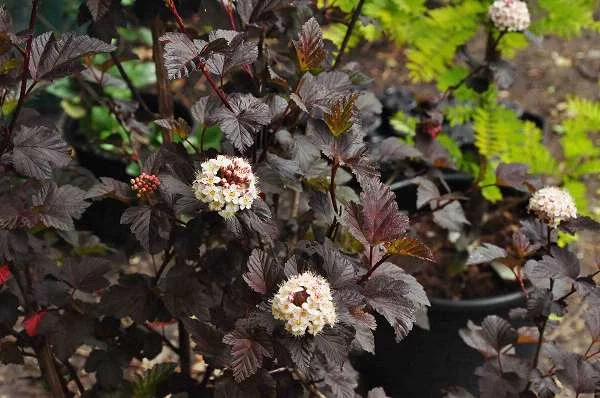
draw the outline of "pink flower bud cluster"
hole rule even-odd
[[[489,7],[489,15],[496,28],[503,31],[523,31],[527,29],[530,24],[530,17],[527,4],[519,0],[497,0]]]
[[[197,199],[209,205],[209,209],[216,211],[224,218],[231,218],[239,210],[249,209],[254,201],[258,196],[258,191],[256,185],[256,179],[250,165],[245,159],[237,157],[232,158],[222,155],[218,155],[216,159],[211,159],[201,164],[201,170],[197,172],[196,179],[193,183],[193,190]]]
[[[324,278],[308,271],[298,275],[293,276],[280,286],[279,290],[272,300],[272,313],[275,319],[285,321],[285,329],[294,336],[302,336],[308,333],[314,335],[318,334],[326,324],[333,326],[336,321],[336,313],[329,284]]]
[[[130,179],[132,190],[135,191],[138,198],[143,198],[157,190],[160,185],[160,181],[158,177],[151,174],[143,173],[138,177]]]

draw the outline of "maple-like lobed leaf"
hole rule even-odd
[[[241,382],[257,372],[262,365],[264,357],[272,357],[274,353],[271,343],[267,338],[262,337],[258,340],[246,330],[242,329],[236,329],[223,337],[223,342],[231,347],[231,353],[233,358],[231,364],[235,380]]]
[[[34,81],[46,80],[50,80],[83,70],[84,66],[81,64],[80,59],[83,55],[115,51],[115,47],[100,40],[84,35],[79,35],[73,32],[64,33],[59,39],[55,39],[53,32],[47,32],[35,37],[32,42],[32,47],[31,58],[28,66],[31,77]]]
[[[145,205],[141,206],[127,208],[123,213],[120,220],[121,224],[129,224],[132,232],[144,248],[154,254],[160,252],[166,245],[172,227],[167,214],[159,209],[150,206]]]
[[[51,178],[53,169],[67,166],[71,160],[71,149],[63,140],[58,132],[47,128],[43,126],[22,126],[15,131],[13,138],[13,149],[11,159],[16,170],[20,173],[27,176],[39,179],[46,179]]]
[[[366,282],[363,293],[366,298],[369,305],[386,319],[394,329],[397,342],[401,341],[411,331],[416,320],[416,307],[413,301],[407,298],[411,291],[411,286],[402,281],[385,276],[373,276]]]
[[[74,226],[73,219],[79,219],[83,213],[91,203],[85,200],[86,192],[72,185],[63,185],[59,187],[52,181],[46,180],[41,183],[39,189],[32,197],[32,202],[40,216],[40,219],[45,226],[65,230],[73,230]]]
[[[388,254],[396,256],[409,256],[418,258],[427,261],[432,262],[435,260],[431,249],[424,244],[424,243],[413,237],[407,236],[403,236],[391,242],[386,242],[384,245]]]
[[[236,93],[229,96],[228,100],[233,110],[230,110],[223,106],[218,108],[213,112],[212,117],[218,124],[225,136],[233,145],[238,150],[242,152],[254,143],[254,136],[262,126],[268,125],[271,120],[269,106],[250,94],[242,94]]]
[[[211,55],[217,51],[221,51],[227,47],[227,40],[220,38],[211,42],[207,42],[199,39],[193,40],[189,38],[186,34],[178,32],[167,32],[158,39],[164,46],[164,65],[169,79],[179,79],[187,77],[193,72],[204,68],[207,61]]]
[[[381,243],[389,242],[399,238],[405,233],[409,225],[409,221],[407,216],[399,211],[395,196],[388,186],[377,180],[370,180],[364,186],[360,196],[361,201],[360,205],[353,203],[346,205],[344,214],[343,221],[348,228],[350,233],[366,247],[371,247]]]
[[[356,102],[359,96],[358,93],[354,93],[335,100],[329,107],[329,111],[324,114],[324,119],[332,134],[336,137],[348,131],[352,126],[354,122],[354,118],[356,117]]]
[[[293,43],[295,48],[299,66],[302,73],[313,69],[319,68],[325,59],[327,54],[323,40],[323,34],[319,25],[315,18],[311,17],[307,22],[302,25],[298,40],[294,40]]]
[[[469,321],[466,328],[460,329],[459,334],[462,339],[468,346],[477,350],[485,357],[490,357],[499,355],[503,348],[516,342],[518,335],[517,331],[505,320],[495,315],[485,317],[480,327],[476,325],[471,321]]]

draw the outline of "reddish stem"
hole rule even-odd
[[[233,108],[230,105],[225,93],[219,88],[210,74],[206,69],[205,64],[201,63],[199,65],[202,72],[212,89],[219,97],[224,105],[232,112],[234,112]],[[177,22],[178,27],[180,32],[187,35],[183,21],[174,3],[174,0],[168,0],[168,5]]]
[[[33,0],[28,29],[28,36],[24,56],[21,77],[20,92],[18,100],[12,119],[8,128],[5,132],[1,151],[0,149],[0,154],[2,154],[9,148],[12,135],[16,122],[24,103],[27,93],[27,79],[29,71],[29,63],[31,55],[35,23],[36,23],[39,0]]]
[[[176,20],[178,26],[181,33],[187,34],[183,20],[178,11],[174,3],[174,0],[168,0],[168,5],[172,14],[173,14]]]

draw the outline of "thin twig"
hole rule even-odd
[[[379,261],[372,266],[370,268],[367,272],[367,273],[362,276],[357,282],[357,284],[362,284],[368,280],[371,275],[375,272],[377,268],[387,260],[390,256],[389,254],[385,254]]]
[[[36,22],[39,3],[39,0],[33,0],[28,29],[28,36],[23,60],[23,64],[21,76],[20,92],[17,104],[8,128],[5,132],[0,154],[2,154],[10,147],[10,143],[13,131],[27,95],[27,79],[29,72],[29,63],[31,55],[35,24]]]
[[[360,0],[353,12],[351,20],[349,24],[345,35],[343,39],[341,47],[336,57],[333,67],[335,70],[340,64],[347,46],[352,34],[353,30],[360,15],[361,10],[366,0]]]
[[[330,239],[333,239],[334,233],[338,222],[337,217],[338,208],[337,204],[336,193],[336,186],[335,181],[337,169],[340,167],[336,159],[334,159],[331,168],[330,184],[329,189],[330,198],[334,212],[334,217],[331,225],[329,229],[327,234]]]
[[[187,376],[191,376],[191,356],[190,337],[182,321],[178,320],[178,329],[179,351],[179,358],[180,366],[182,374]]]
[[[132,94],[137,100],[142,108],[151,115],[155,113],[151,111],[139,92],[135,87],[133,83],[128,75],[124,69],[121,62],[115,54],[111,52],[110,54],[113,62],[117,68],[121,76],[125,82],[128,88]]]
[[[165,256],[162,263],[159,268],[157,273],[155,279],[158,283],[167,266],[170,261],[175,253],[176,252],[172,249],[168,251],[167,250]]]

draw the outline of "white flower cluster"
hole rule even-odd
[[[332,327],[336,321],[336,314],[329,284],[325,279],[310,272],[306,272],[293,276],[280,286],[279,290],[272,300],[272,314],[276,319],[285,321],[285,329],[294,336],[303,336],[307,332],[315,336],[328,324]]]
[[[197,199],[208,204],[210,209],[214,211],[218,211],[221,216],[227,219],[233,217],[235,213],[239,210],[249,209],[254,201],[258,196],[258,191],[256,187],[256,179],[248,162],[242,158],[230,158],[219,154],[216,159],[209,159],[201,164],[201,170],[197,172],[196,177],[192,187]]]
[[[567,191],[556,187],[545,187],[535,192],[530,199],[528,209],[532,212],[541,220],[545,222],[552,227],[556,227],[562,220],[577,218],[577,209],[573,199]]]
[[[527,29],[530,24],[530,18],[528,9],[526,3],[519,0],[497,0],[489,7],[489,16],[497,29],[505,31],[523,31]]]

